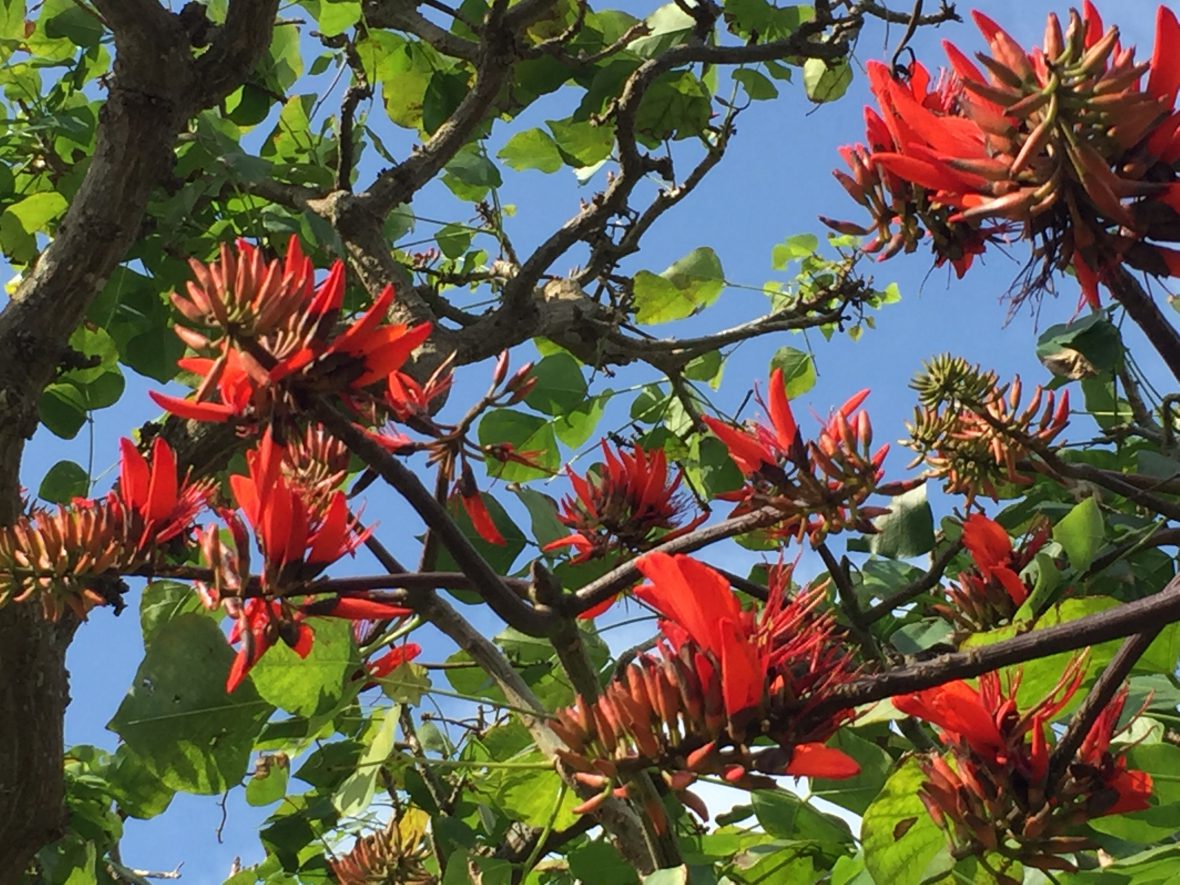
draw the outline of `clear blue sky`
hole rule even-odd
[[[735,407],[754,380],[765,378],[768,357],[778,346],[815,347],[819,384],[796,404],[796,414],[823,413],[863,386],[873,388],[869,406],[879,441],[899,440],[914,401],[906,385],[924,358],[949,350],[992,367],[1004,378],[1018,371],[1030,383],[1048,379],[1032,352],[1038,330],[1071,317],[1077,294],[1071,280],[1061,283],[1062,298],[1045,302],[1038,319],[1025,310],[1006,325],[1007,309],[999,300],[1020,268],[1018,246],[1013,261],[994,251],[960,283],[944,269],[931,271],[928,252],[899,257],[875,268],[878,283],[899,282],[904,300],[877,315],[877,326],[855,344],[841,336],[826,344],[821,336],[779,335],[742,348],[729,362],[718,403]],[[645,250],[630,268],[658,271],[697,246],[715,248],[731,282],[756,286],[771,278],[770,249],[787,236],[803,232],[823,233],[817,214],[857,220],[859,211],[829,175],[840,162],[835,147],[862,138],[861,108],[869,99],[859,70],[848,97],[832,105],[813,108],[796,89],[785,88],[779,102],[759,104],[742,116],[729,156],[686,203],[670,212],[648,237]],[[165,816],[143,823],[128,820],[124,861],[139,868],[168,869],[183,861],[185,882],[221,881],[236,855],[247,865],[262,859],[255,831],[268,811],[248,808],[237,796],[230,800],[222,845],[214,836],[222,815],[215,798],[178,796]],[[116,737],[104,728],[130,683],[142,654],[135,599],[121,618],[99,609],[79,631],[69,655],[73,701],[66,719],[66,744],[89,743],[113,749]],[[575,211],[582,195],[569,173],[506,172],[502,200],[519,206],[510,230],[522,252]],[[115,464],[117,438],[159,413],[142,393],[150,385],[129,376],[128,393],[116,408],[95,414],[93,445],[96,472]],[[35,491],[46,469],[61,457],[87,463],[87,430],[69,443],[41,432],[26,450],[24,483]],[[1067,12],[1065,5],[1007,0],[979,4],[1026,44],[1040,39],[1046,11]],[[763,311],[767,301],[758,293],[732,287],[691,328],[718,328]],[[1101,4],[1118,15],[1126,38],[1149,57],[1154,3]],[[934,69],[944,57],[937,41],[946,35],[968,51],[982,45],[975,28],[968,24],[919,35],[914,50]],[[858,62],[889,56],[901,29],[896,26],[887,37],[879,30],[867,32],[857,51]],[[414,207],[422,216],[464,220],[437,187],[418,198]],[[403,523],[395,504],[370,505],[369,515],[392,527]],[[441,660],[454,650],[440,640],[427,645],[426,659]],[[899,476],[907,458],[895,448],[889,466]],[[463,371],[474,388],[484,386],[480,368]],[[492,154],[510,131],[500,126],[492,138]],[[468,609],[466,613],[492,632],[493,622]],[[557,482],[545,490],[556,495],[565,491]],[[424,224],[413,239],[431,232]],[[373,168],[362,167],[362,184]],[[400,546],[388,531],[382,539]],[[628,375],[611,383],[619,389]]]

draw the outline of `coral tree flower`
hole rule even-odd
[[[1146,772],[1128,770],[1125,757],[1110,747],[1128,693],[1123,689],[1092,725],[1078,752],[1057,783],[1049,783],[1052,725],[1083,683],[1085,656],[1073,659],[1055,688],[1028,711],[1020,712],[1016,700],[1020,677],[1012,677],[1005,688],[997,672],[982,675],[977,689],[960,680],[892,699],[898,710],[936,725],[946,754],[932,754],[919,758],[926,779],[920,795],[934,821],[945,830],[957,856],[995,851],[1039,869],[1073,869],[1072,863],[1060,854],[1091,846],[1071,833],[1087,819],[1148,808],[1153,782]]]
[[[1029,591],[1019,574],[1033,559],[1048,539],[1050,530],[1047,523],[1043,523],[1018,549],[1014,549],[1011,539],[1002,526],[980,513],[974,513],[963,522],[962,542],[972,557],[974,568],[963,570],[958,576],[957,585],[947,589],[947,603],[935,606],[935,612],[967,631],[987,630],[1011,618],[1028,597]]]
[[[789,598],[790,568],[773,568],[769,600],[760,613],[744,610],[722,575],[691,558],[652,552],[637,561],[649,582],[635,591],[636,596],[660,611],[663,640],[658,655],[644,654],[615,679],[593,704],[584,699],[559,713],[553,727],[569,747],[562,758],[589,783],[621,783],[624,793],[631,773],[653,766],[662,769],[666,783],[692,809],[703,814],[700,800],[687,790],[699,774],[716,773],[734,784],[751,788],[771,784],[760,772],[836,778],[853,776],[859,769],[850,756],[822,745],[851,714],[848,710],[820,713],[815,706],[855,674],[850,655],[840,641],[832,615],[817,608],[825,596],[823,586]],[[591,811],[593,799],[579,810]]]
[[[167,543],[192,532],[195,517],[205,505],[211,490],[210,483],[194,483],[179,475],[174,452],[162,438],[155,439],[150,462],[130,440],[121,440],[120,482],[115,490],[96,500],[78,498],[53,510],[36,508],[0,529],[0,604],[37,597],[47,620],[57,620],[67,608],[82,620],[94,606],[108,604],[121,609],[120,588],[113,574],[151,566],[159,561]]]
[[[1167,246],[1180,219],[1180,179],[1174,166],[1180,157],[1180,112],[1175,105],[1180,84],[1180,22],[1166,4],[1157,8],[1155,44],[1150,63],[1137,64],[1133,48],[1122,48],[1117,27],[1106,29],[1094,6],[1086,0],[1082,14],[1072,10],[1067,29],[1050,13],[1042,46],[1025,52],[1003,28],[979,11],[972,14],[990,50],[977,56],[983,70],[951,43],[943,43],[952,68],[931,91],[928,71],[916,63],[901,80],[881,63],[869,63],[868,75],[880,112],[867,109],[866,143],[842,150],[852,174],[836,173],[842,185],[873,217],[869,229],[845,222],[829,222],[840,231],[876,234],[865,247],[884,256],[915,249],[924,232],[930,239],[938,262],[952,260],[960,276],[989,242],[1003,244],[1018,235],[1034,244],[1035,267],[1022,294],[1044,288],[1055,270],[1074,268],[1086,303],[1098,306],[1098,284],[1121,263],[1159,277],[1180,276],[1180,252]]]
[[[754,423],[742,429],[706,415],[703,420],[714,435],[725,444],[732,459],[747,477],[747,484],[739,491],[719,496],[737,502],[734,516],[768,506],[781,510],[784,519],[773,534],[784,536],[809,536],[816,542],[828,533],[851,527],[867,532],[875,532],[871,519],[889,511],[863,504],[872,493],[895,495],[911,487],[908,483],[881,484],[888,445],[872,450],[872,428],[868,413],[859,408],[869,393],[865,389],[852,396],[824,422],[816,439],[805,443],[789,404],[783,371],[775,368],[770,379],[766,409],[771,424]]]
[[[192,420],[216,422],[270,419],[275,412],[298,410],[290,398],[291,387],[302,387],[314,393],[344,395],[349,403],[360,397],[383,403],[386,394],[367,390],[396,373],[430,334],[430,323],[409,325],[385,321],[394,301],[394,290],[387,286],[359,318],[337,329],[344,298],[345,278],[343,263],[337,260],[322,283],[315,287],[311,262],[303,256],[297,240],[292,236],[285,261],[265,262],[257,248],[240,240],[235,251],[224,245],[219,260],[209,265],[191,262],[195,279],[189,284],[186,295],[173,294],[173,303],[189,322],[206,327],[203,331],[179,325],[176,334],[200,355],[182,360],[181,366],[203,378],[192,401],[152,392],[153,400],[172,413]]]
[[[657,542],[661,543],[692,530],[705,519],[705,514],[698,515],[686,525],[677,528],[686,503],[677,495],[684,473],[678,470],[669,478],[666,453],[660,448],[650,452],[636,446],[630,453],[619,446],[613,451],[605,440],[601,444],[604,460],[600,471],[580,476],[567,467],[567,475],[575,493],[562,499],[559,519],[574,533],[550,543],[544,549],[548,552],[571,546],[576,552],[572,561],[581,562],[618,550],[639,552]]]
[[[253,530],[265,561],[263,584],[272,592],[279,592],[311,578],[343,556],[352,553],[367,538],[367,533],[359,532],[342,493],[338,490],[327,496],[321,511],[312,511],[302,494],[290,484],[283,474],[284,448],[274,441],[272,431],[268,428],[256,449],[247,453],[248,476],[231,475],[230,482],[235,499]]]

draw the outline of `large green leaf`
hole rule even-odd
[[[537,127],[519,132],[512,136],[496,155],[513,169],[520,170],[534,169],[547,173],[557,172],[563,165],[562,154],[552,137],[546,132]]]
[[[282,642],[277,644],[250,670],[254,685],[262,698],[279,708],[296,715],[308,717],[329,712],[347,692],[350,678],[359,669],[359,658],[351,633],[349,622],[339,619],[317,618],[308,622],[316,635],[310,652],[304,660]]]
[[[535,385],[526,398],[526,404],[537,411],[559,417],[584,405],[587,393],[587,387],[579,362],[567,353],[558,353],[543,358],[533,367],[530,376]]]
[[[876,518],[873,523],[878,533],[867,536],[867,547],[870,552],[892,558],[908,558],[922,555],[931,551],[935,542],[933,512],[927,499],[925,483],[889,500],[890,513]]]
[[[682,319],[692,315],[715,301],[724,287],[724,274],[721,263],[715,252],[710,247],[699,247],[657,275],[646,271],[639,271],[634,278],[634,299],[637,322],[653,324]]]
[[[783,790],[757,790],[752,793],[752,804],[759,822],[769,835],[784,839],[842,844],[852,842],[852,835],[846,823],[840,819],[817,810],[797,795]]]
[[[552,475],[560,466],[560,453],[552,424],[544,419],[527,413],[509,409],[496,409],[486,414],[480,422],[478,429],[478,437],[481,445],[490,446],[509,444],[517,454],[527,458],[530,464],[524,464],[511,460],[503,462],[488,460],[488,470],[491,475],[509,482],[520,482]]]
[[[919,885],[930,875],[948,868],[951,864],[945,835],[934,823],[918,795],[924,779],[916,759],[910,758],[889,777],[880,793],[864,813],[862,827],[862,840],[865,864],[874,882],[895,885]]]
[[[197,614],[185,614],[171,621],[159,630],[136,674],[131,688],[108,727],[119,735],[160,780],[175,790],[204,794],[218,794],[241,781],[247,769],[253,740],[274,708],[260,697],[248,679],[232,694],[226,693],[225,678],[235,655],[212,620]]]
[[[794,399],[806,393],[816,384],[817,376],[814,361],[810,353],[785,346],[778,349],[770,360],[771,367],[781,369],[783,373],[788,399]]]
[[[1085,571],[1090,565],[1103,542],[1105,531],[1103,516],[1094,497],[1088,497],[1081,501],[1053,527],[1053,538],[1064,548],[1072,567],[1079,572]]]

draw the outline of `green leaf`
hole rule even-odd
[[[102,22],[90,10],[77,6],[70,6],[41,19],[47,37],[54,38],[66,38],[79,47],[87,48],[98,44],[105,32]]]
[[[537,411],[558,417],[576,409],[585,403],[587,390],[580,363],[567,353],[559,353],[544,358],[534,365],[529,377],[535,380],[535,385],[524,400],[526,404]]]
[[[696,25],[695,19],[675,3],[668,3],[658,8],[646,18],[647,35],[634,41],[627,46],[629,51],[645,58],[651,58],[660,54],[665,50],[683,43],[691,36]]]
[[[117,748],[108,776],[110,780],[113,795],[121,809],[134,818],[149,819],[163,813],[171,803],[175,791],[166,785],[125,743]]]
[[[1095,498],[1089,497],[1080,502],[1053,527],[1053,538],[1064,548],[1072,567],[1079,572],[1085,571],[1102,545],[1105,533],[1105,523],[1097,502]]]
[[[751,794],[753,807],[758,820],[767,833],[778,838],[799,841],[813,841],[821,843],[849,843],[853,838],[847,824],[840,819],[817,810],[795,794],[782,790],[756,790]]]
[[[301,5],[308,9],[309,13],[315,18],[317,31],[326,37],[338,36],[356,24],[361,19],[361,3],[357,0],[301,0]]]
[[[86,402],[82,394],[73,383],[53,382],[46,387],[38,403],[38,410],[41,423],[54,434],[64,439],[73,439],[86,421]]]
[[[775,270],[783,270],[793,261],[797,261],[816,255],[819,245],[818,239],[815,234],[804,233],[789,237],[783,242],[775,245],[772,250],[772,265]]]
[[[535,541],[542,547],[569,534],[570,530],[559,521],[556,502],[549,496],[532,489],[518,486],[512,488],[513,493],[517,496],[527,509],[531,518],[531,527]]]
[[[586,842],[570,851],[567,857],[570,873],[580,882],[608,882],[614,885],[636,885],[639,880],[634,868],[623,860],[617,849],[606,840]]]
[[[486,414],[479,424],[478,437],[481,445],[488,446],[508,443],[512,445],[517,453],[528,455],[528,459],[539,466],[535,467],[511,461],[504,462],[488,461],[489,474],[509,482],[522,482],[537,478],[550,476],[560,468],[560,453],[552,425],[540,417],[509,409],[496,409]]]
[[[606,405],[613,396],[613,391],[607,390],[595,396],[586,398],[578,406],[554,418],[552,423],[555,435],[566,447],[577,449],[584,445],[594,433],[603,414]]]
[[[164,783],[175,790],[204,794],[219,794],[240,781],[246,772],[253,740],[274,708],[260,698],[248,679],[232,695],[226,692],[225,679],[235,655],[212,619],[187,613],[169,622],[158,632],[138,670],[132,686],[109,725]]]
[[[645,876],[642,881],[643,885],[687,885],[690,881],[689,868],[683,864],[674,868],[663,868]]]
[[[279,708],[296,715],[310,717],[328,712],[342,699],[349,685],[349,681],[360,665],[348,620],[333,618],[316,618],[308,622],[316,635],[307,659],[301,659],[298,654],[283,643],[277,643],[250,669],[254,685],[260,696]]]
[[[710,247],[699,247],[657,275],[643,270],[634,276],[634,301],[636,309],[636,320],[641,323],[653,324],[672,321],[693,315],[716,300],[724,287],[724,274],[719,258]]]
[[[542,129],[532,128],[515,134],[496,154],[510,167],[518,171],[533,169],[552,174],[562,168],[563,162],[561,152],[553,138]]]
[[[558,148],[573,161],[568,164],[577,167],[592,167],[608,157],[614,144],[614,128],[608,125],[596,125],[588,121],[567,119],[563,120],[547,120],[546,123]]]
[[[785,346],[778,349],[770,360],[771,368],[782,368],[788,399],[794,399],[803,395],[813,388],[818,378],[811,353]]]
[[[817,103],[824,103],[837,100],[845,94],[852,80],[852,69],[845,60],[832,64],[829,68],[829,63],[821,59],[810,58],[805,61],[803,67],[805,91],[809,99]]]
[[[549,826],[557,830],[565,829],[573,825],[579,817],[571,811],[582,801],[573,790],[563,790],[561,778],[554,770],[508,770],[504,772],[496,792],[496,801],[499,808],[511,818],[532,827],[541,828]],[[545,761],[539,752],[517,758],[520,762]],[[556,804],[559,794],[562,798],[561,804]]]
[[[926,879],[928,867],[943,853],[947,845],[945,835],[932,821],[918,794],[925,779],[916,759],[909,758],[890,776],[876,800],[865,811],[862,824],[862,837],[865,865],[874,882],[896,885],[918,885]]]
[[[892,558],[909,558],[931,552],[935,542],[933,512],[927,500],[926,483],[919,486],[903,494],[892,498],[889,505],[891,512],[875,519],[874,526],[879,532],[868,536],[868,549],[875,554]]]
[[[380,720],[374,722],[375,728],[370,728],[371,735],[366,750],[356,765],[355,769],[344,781],[332,797],[332,803],[342,816],[346,817],[359,815],[367,809],[372,802],[381,768],[394,752],[400,706],[395,704],[386,710]]]
[[[446,166],[446,171],[442,179],[444,184],[458,197],[463,200],[474,202],[484,199],[490,189],[500,187],[502,180],[499,170],[487,157],[480,146],[472,144],[466,146],[457,153]]]
[[[712,102],[709,90],[701,80],[689,71],[672,71],[659,76],[644,93],[635,117],[635,131],[640,141],[653,148],[666,139],[681,139],[700,134],[708,125],[712,110]]]
[[[1118,328],[1111,323],[1104,312],[1090,314],[1074,322],[1052,326],[1039,336],[1035,352],[1043,364],[1059,377],[1077,379],[1117,369],[1122,364],[1124,349]]]
[[[757,70],[747,68],[733,71],[733,79],[742,85],[750,99],[755,101],[776,99],[779,94],[778,89],[768,77]]]
[[[140,596],[140,623],[145,648],[151,645],[157,633],[171,621],[185,614],[200,614],[220,619],[220,613],[210,613],[202,604],[199,596],[190,585],[170,580],[160,580],[147,584]]]
[[[75,497],[84,498],[89,494],[90,478],[85,469],[73,461],[63,460],[55,463],[46,473],[39,487],[38,496],[44,500],[58,504],[67,504]]]
[[[289,777],[289,765],[284,758],[281,762],[273,757],[260,776],[257,770],[246,783],[245,797],[248,804],[252,806],[263,806],[271,804],[279,800],[285,796]]]
[[[64,196],[56,192],[42,192],[30,195],[8,206],[0,215],[0,248],[13,263],[22,264],[30,262],[37,253],[35,234],[49,232],[51,224],[65,212],[68,204]]]

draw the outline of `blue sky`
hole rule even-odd
[[[779,346],[813,347],[819,374],[818,385],[795,404],[797,415],[822,414],[864,386],[873,388],[868,404],[879,442],[900,439],[914,400],[906,384],[925,358],[949,350],[996,369],[1003,379],[1018,371],[1029,384],[1048,379],[1032,353],[1038,330],[1073,315],[1077,292],[1071,280],[1062,281],[1060,299],[1045,301],[1038,318],[1023,310],[1008,322],[1008,307],[1000,300],[1021,267],[1019,245],[1011,261],[995,250],[961,282],[942,269],[934,270],[925,250],[871,268],[880,286],[896,280],[903,294],[902,303],[885,308],[860,341],[782,334],[745,346],[729,361],[718,403],[733,408],[755,380],[765,379],[768,356]],[[816,108],[801,97],[802,89],[785,88],[779,101],[757,105],[741,117],[729,156],[686,203],[672,210],[648,236],[645,249],[629,268],[659,271],[694,248],[708,245],[718,252],[730,282],[757,287],[776,276],[770,268],[770,248],[792,234],[823,231],[816,214],[857,220],[859,211],[829,175],[839,163],[835,148],[862,138],[861,107],[869,100],[859,70],[846,99]],[[123,853],[129,866],[167,870],[183,861],[186,882],[220,881],[236,855],[247,865],[262,859],[255,831],[266,810],[249,809],[240,799],[230,800],[223,844],[214,837],[222,814],[215,798],[178,796],[167,814],[147,823],[128,821]],[[143,652],[134,603],[120,619],[101,609],[79,631],[68,658],[74,699],[66,719],[66,743],[92,743],[113,749],[115,736],[104,728],[130,683]],[[519,250],[526,250],[577,209],[577,200],[591,191],[578,188],[570,173],[506,172],[501,199],[519,207],[510,229]],[[118,437],[159,413],[143,394],[148,385],[129,376],[128,393],[116,408],[95,414],[93,441],[95,472],[115,464]],[[22,474],[26,485],[35,490],[48,467],[63,457],[87,463],[87,429],[68,443],[41,432],[28,448]],[[1046,11],[1067,12],[1065,5],[1007,0],[979,4],[1025,44],[1040,39]],[[721,327],[765,311],[766,301],[759,293],[730,287],[713,308],[686,328]],[[966,50],[981,47],[975,28],[967,24],[918,35],[913,48],[933,69],[944,57],[936,42],[946,35]],[[1121,14],[1125,37],[1150,55],[1153,3],[1102,5]],[[866,32],[857,50],[857,62],[890,56],[900,27],[885,35],[879,30]],[[464,220],[436,186],[417,199],[415,208],[422,216]],[[383,502],[368,511],[389,528],[404,522],[395,502]],[[438,641],[427,645],[427,659],[444,659],[454,649]],[[751,561],[743,552],[721,552],[716,561],[734,565]],[[386,531],[382,538],[406,555],[413,547]],[[889,467],[899,476],[907,458],[895,448]],[[478,366],[462,373],[481,389],[485,375]],[[496,625],[473,610],[465,612],[492,632]],[[496,129],[492,153],[509,133]],[[554,269],[560,273],[577,261],[574,256]],[[565,490],[558,482],[545,490],[558,495]],[[640,638],[638,627],[617,641]],[[359,562],[348,568],[367,572],[371,565]],[[414,240],[432,231],[422,224]],[[362,167],[362,184],[373,171]],[[628,376],[610,382],[618,389]]]

